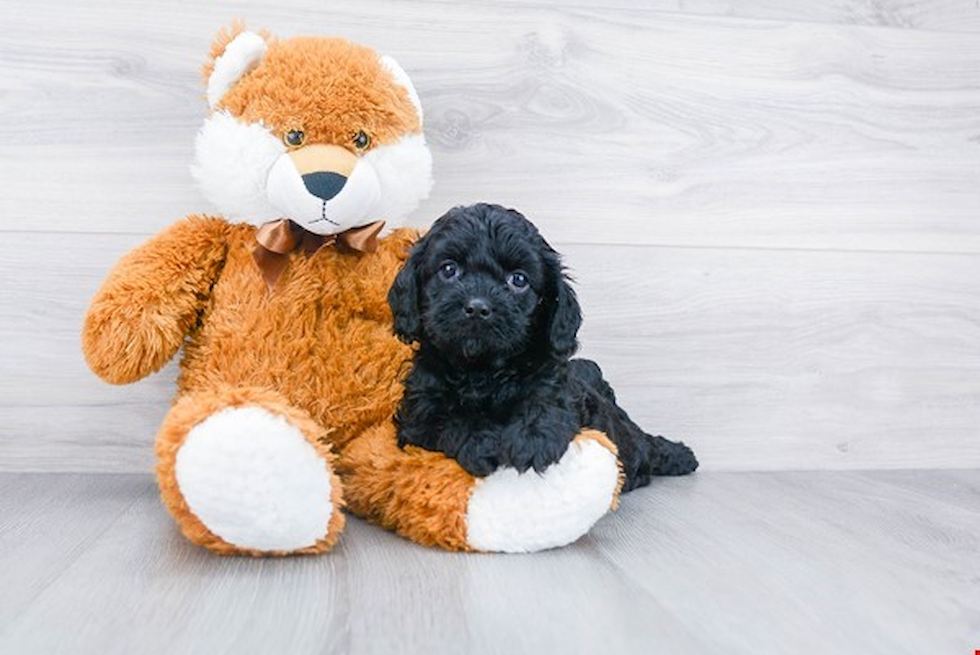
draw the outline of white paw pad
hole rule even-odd
[[[306,440],[300,431],[283,417],[254,406],[224,409],[196,425],[188,434],[176,457],[175,474],[181,492],[190,509],[210,531],[228,543],[240,548],[265,551],[298,549],[311,546],[326,535],[332,511],[330,466]]]
[[[478,550],[501,552],[530,552],[567,545],[581,537],[610,509],[618,483],[619,471],[616,456],[594,440],[574,441],[560,460],[540,474],[530,470],[522,474],[511,468],[501,469],[479,481],[469,501],[467,515],[468,539],[470,546]]]

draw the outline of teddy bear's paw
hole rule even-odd
[[[603,434],[586,430],[574,440],[560,460],[540,474],[530,470],[522,474],[511,468],[501,469],[478,481],[469,501],[467,513],[467,541],[474,550],[502,552],[530,552],[567,545],[581,537],[616,504],[621,486],[621,474],[615,449]]]
[[[205,527],[227,544],[254,554],[322,550],[316,547],[327,538],[333,514],[338,511],[334,486],[338,485],[328,462],[306,439],[301,431],[284,417],[255,406],[226,408],[210,416],[191,429],[176,455],[175,476],[178,487],[189,509]]]

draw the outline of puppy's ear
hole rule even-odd
[[[580,307],[575,293],[556,256],[555,261],[550,267],[554,276],[554,296],[545,300],[549,307],[548,335],[551,347],[555,354],[562,357],[572,356],[577,347],[577,333],[581,325],[582,319]]]
[[[419,268],[424,247],[423,242],[419,240],[413,248],[411,254],[401,270],[396,277],[388,293],[388,301],[393,317],[393,331],[403,342],[411,344],[421,338],[421,300],[420,295]]]

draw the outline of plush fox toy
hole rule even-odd
[[[567,544],[583,534],[617,502],[620,475],[614,446],[600,433],[586,431],[573,442],[562,460],[540,475],[504,469],[478,480],[440,453],[398,448],[391,419],[402,393],[400,376],[412,351],[393,336],[386,293],[417,234],[398,227],[431,189],[431,157],[422,132],[422,106],[409,78],[394,60],[340,38],[276,38],[237,27],[219,33],[204,71],[210,112],[198,135],[192,175],[223,216],[194,215],[176,223],[120,260],[92,301],[83,329],[83,351],[92,370],[109,383],[131,383],[157,371],[183,347],[177,396],[156,438],[158,479],[164,503],[188,539],[221,554],[272,555],[325,552],[336,542],[344,526],[343,507],[420,543],[456,550],[528,551]]]

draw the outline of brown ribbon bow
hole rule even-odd
[[[335,244],[342,249],[361,252],[374,252],[377,248],[377,237],[384,226],[384,221],[377,221],[364,226],[350,229],[335,235],[319,235],[309,231],[289,219],[278,219],[261,225],[256,234],[257,245],[253,251],[253,257],[270,291],[288,266],[290,253],[301,250],[309,257],[323,247]]]

